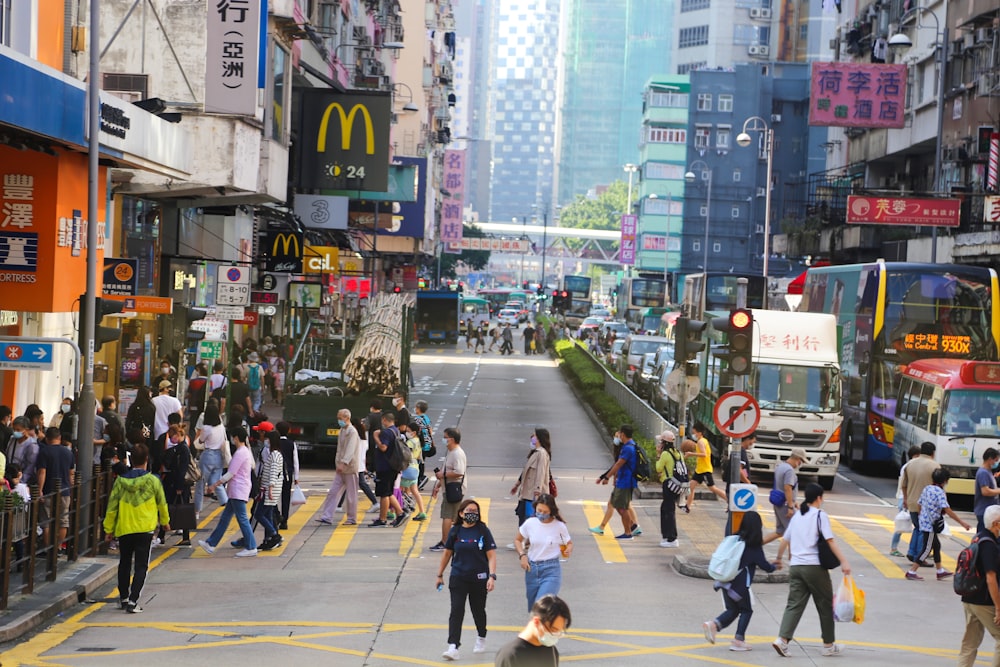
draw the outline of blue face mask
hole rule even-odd
[[[343,428],[347,425],[346,424],[345,420],[339,419],[338,418],[338,423],[341,428]]]
[[[546,522],[551,518],[551,513],[537,512],[536,511],[535,516],[539,521]]]
[[[617,436],[615,436],[613,442],[616,445],[618,445],[622,444],[621,439]]]
[[[996,461],[991,464],[991,469],[993,470],[997,470],[1000,466],[1000,460]]]
[[[23,437],[23,432],[21,431],[12,431],[12,436],[17,439],[19,439]]]

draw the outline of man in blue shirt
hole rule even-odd
[[[390,447],[395,447],[396,439],[399,434],[398,430],[395,426],[395,416],[391,413],[384,413],[381,418],[382,426],[378,433],[378,439],[375,456],[375,471],[376,477],[375,494],[379,499],[379,518],[372,521],[369,526],[373,527],[386,526],[390,507],[393,513],[391,526],[398,527],[408,516],[403,510],[395,497],[394,491],[395,481],[399,473],[393,470],[389,461]]]
[[[974,506],[974,513],[977,518],[977,534],[985,531],[984,515],[987,508],[998,503],[998,497],[1000,493],[995,476],[1000,468],[1000,451],[990,446],[982,453],[983,464],[977,471],[975,479]]]
[[[624,528],[624,533],[615,538],[619,540],[632,540],[632,524],[629,511],[633,490],[637,485],[635,473],[637,465],[636,444],[632,438],[634,430],[630,424],[623,424],[615,434],[615,444],[622,444],[619,457],[608,472],[600,476],[599,481],[603,484],[607,484],[610,477],[614,476],[615,482],[610,501],[611,506],[620,514]]]

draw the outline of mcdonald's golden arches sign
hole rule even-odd
[[[306,89],[301,91],[299,140],[297,144],[298,158],[298,175],[295,186],[299,189],[332,189],[383,192],[388,190],[391,101],[389,92],[360,93],[355,91],[345,94],[327,89]]]
[[[260,249],[265,261],[266,271],[280,273],[302,273],[303,269],[304,241],[303,234],[288,230],[269,230],[265,235],[263,244]]]

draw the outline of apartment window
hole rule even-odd
[[[662,108],[687,108],[689,95],[672,92],[650,92],[648,100],[649,107]]]
[[[736,219],[740,217],[740,208],[737,206],[733,206],[731,209],[731,217],[735,219]]]
[[[682,144],[686,144],[686,130],[673,128],[659,128],[653,127],[648,129],[647,141],[651,143],[661,143]]]
[[[718,94],[718,112],[733,112],[733,94]]]
[[[684,48],[709,44],[708,43],[709,29],[709,25],[705,25],[679,29],[678,48]]]
[[[713,96],[709,93],[699,93],[697,100],[697,111],[712,111],[713,103]]]
[[[146,99],[148,95],[148,76],[144,74],[120,74],[104,73],[102,79],[102,89],[108,93],[130,103]],[[0,0],[1,4],[7,0]]]
[[[734,25],[733,43],[737,45],[760,44],[768,44],[770,40],[770,27],[766,26],[742,25]]]
[[[707,66],[707,61],[699,61],[697,62],[686,63],[678,65],[677,69],[677,73],[683,75],[698,70]]]
[[[646,162],[644,166],[644,179],[649,180],[679,180],[683,178],[684,174],[684,169],[681,165],[653,162]]]
[[[706,125],[696,125],[695,130],[695,149],[706,149],[710,147],[711,127]]]
[[[718,126],[716,133],[716,149],[729,149],[730,147],[731,130],[730,126]]]
[[[706,204],[702,204],[699,208],[699,215],[704,218],[708,216],[709,215],[708,211],[708,207]]]
[[[680,12],[685,12],[694,11],[702,9],[706,9],[710,7],[710,0],[681,0],[681,5]]]
[[[273,93],[272,106],[269,112],[271,119],[271,138],[282,143],[284,136],[284,125],[286,117],[285,110],[285,93],[286,89],[285,74],[288,55],[286,51],[275,44],[273,60]]]
[[[741,182],[742,173],[740,169],[739,170],[738,168],[733,170],[732,177],[733,182]]]
[[[0,44],[10,46],[11,42],[10,37],[11,28],[12,0],[0,0]]]
[[[714,253],[720,253],[721,251],[721,243],[717,242],[715,242],[712,247],[713,254]]]
[[[699,252],[701,249],[701,243],[698,241],[693,241],[692,244],[692,251],[695,252]]]

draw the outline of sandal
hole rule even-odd
[[[689,506],[684,506],[681,508],[685,513],[689,514],[691,510]]]

